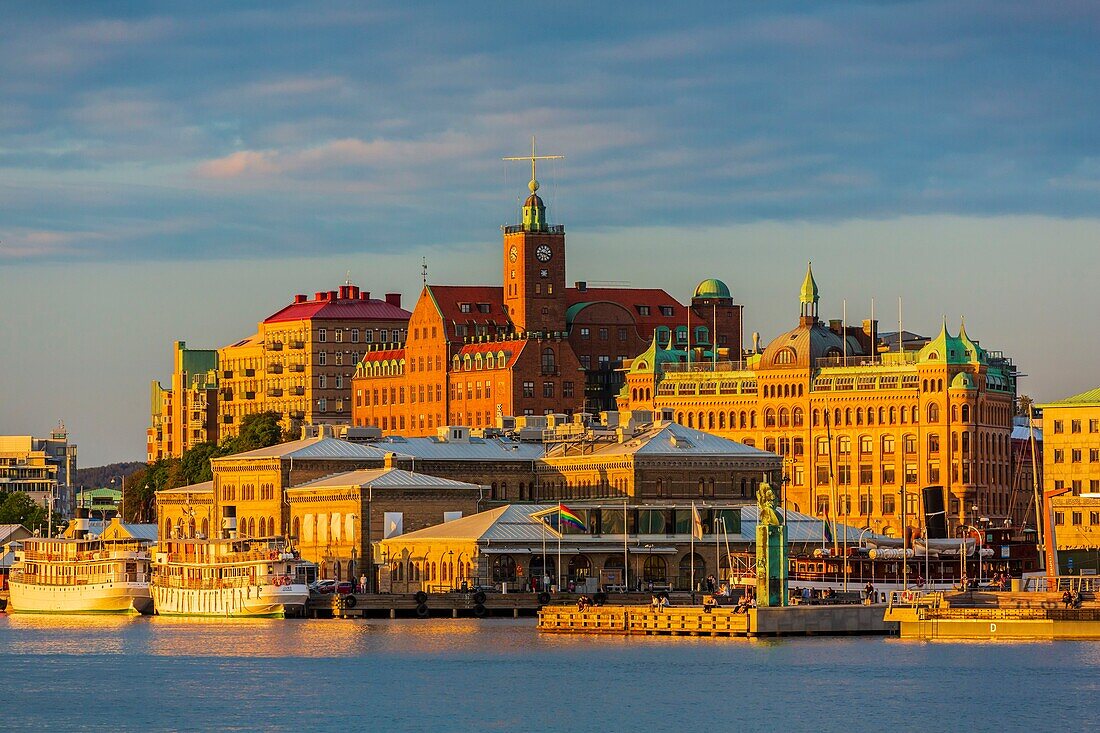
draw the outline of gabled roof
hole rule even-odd
[[[479,485],[409,471],[396,468],[381,468],[360,470],[328,476],[298,485],[288,490],[293,491],[326,488],[337,488],[352,487],[388,489],[470,490],[475,491],[479,490]]]
[[[527,339],[511,339],[507,341],[501,341],[465,344],[456,352],[460,359],[467,355],[474,359],[476,354],[484,355],[490,353],[497,354],[504,351],[507,361],[506,366],[510,368],[515,364],[527,343]],[[497,368],[502,368],[498,363]]]
[[[157,494],[174,494],[197,493],[212,493],[214,489],[214,483],[213,480],[189,485],[156,491]]]
[[[363,354],[361,362],[380,362],[393,360],[402,361],[405,357],[405,348],[390,349],[369,351]]]
[[[388,451],[378,449],[370,445],[354,443],[330,437],[316,437],[283,443],[259,449],[212,459],[212,462],[224,462],[242,459],[275,458],[351,460],[374,459],[383,459]]]
[[[17,534],[30,537],[31,533],[27,528],[20,524],[0,524],[0,545],[4,545],[13,540],[13,536]]]
[[[406,321],[412,316],[410,312],[380,299],[349,299],[315,300],[290,304],[265,319],[265,323],[315,319],[324,320],[357,320]]]
[[[1079,406],[1088,405],[1100,405],[1100,387],[1088,390],[1056,401],[1046,403],[1038,406],[1043,407]]]
[[[503,288],[490,286],[463,286],[425,285],[425,291],[432,299],[445,324],[480,324],[511,327],[512,323],[503,307]],[[470,312],[462,312],[460,304],[470,304]],[[448,340],[454,338],[454,334],[445,328],[445,334]],[[487,313],[478,308],[479,304],[488,305]]]

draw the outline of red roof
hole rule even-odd
[[[516,361],[528,341],[517,339],[505,341],[465,344],[455,353],[461,361],[467,354],[472,358],[477,354],[483,354],[505,352],[507,359],[507,366],[511,367]]]
[[[265,319],[266,323],[314,319],[332,320],[387,321],[407,321],[411,316],[410,312],[380,299],[368,299],[356,298],[318,299],[316,295],[313,300],[293,303]]]
[[[361,362],[371,362],[395,360],[402,360],[406,357],[404,348],[393,349],[369,351],[362,355]]]
[[[686,308],[664,290],[659,288],[614,288],[588,287],[583,290],[576,288],[567,288],[567,304],[571,306],[582,303],[608,301],[619,304],[630,312],[636,322],[640,336],[644,339],[651,338],[655,328],[662,325],[673,327],[682,323],[686,324],[687,317]],[[671,308],[671,315],[663,315],[660,307]],[[644,315],[638,306],[648,307],[649,315]]]
[[[427,287],[445,322],[461,324],[484,324],[504,326],[510,326],[511,322],[504,310],[503,301],[503,288],[487,286],[451,286],[429,285]],[[462,312],[462,304],[469,304],[469,312]],[[488,306],[488,312],[484,312],[479,306]]]

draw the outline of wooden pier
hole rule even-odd
[[[936,593],[904,597],[898,594],[892,596],[885,617],[899,624],[902,638],[929,640],[1052,640],[1059,639],[1100,640],[1100,605],[1089,593],[1080,608],[1066,608],[1062,601],[1062,593],[1053,592],[1007,593],[968,592],[949,594]]]
[[[738,636],[745,637],[770,636],[855,635],[859,634],[882,635],[897,634],[898,623],[884,620],[885,605],[825,605],[751,609],[743,613],[736,613],[730,608],[717,608],[707,612],[700,607],[668,607],[663,610],[657,610],[648,605],[607,605],[579,611],[575,606],[549,605],[538,612],[538,631],[549,633],[690,636]]]
[[[577,595],[522,592],[504,594],[492,591],[457,591],[449,593],[383,594],[353,594],[349,596],[339,596],[332,594],[313,594],[307,604],[306,615],[312,618],[429,618],[450,617],[454,618],[527,617],[535,616],[540,608],[548,604],[576,603]],[[637,604],[649,603],[651,593],[625,593],[614,595],[616,603]]]

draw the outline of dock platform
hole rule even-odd
[[[730,608],[717,608],[708,613],[700,607],[669,607],[659,612],[648,605],[605,605],[580,611],[574,606],[550,605],[538,611],[538,631],[551,633],[688,636],[735,636],[739,637],[841,635],[889,635],[898,633],[898,623],[884,619],[885,604],[870,605],[825,605],[751,609],[744,613],[736,613]]]
[[[1030,640],[1047,641],[1061,639],[1100,640],[1100,607],[1092,597],[1079,608],[1066,608],[1061,602],[1061,594],[1040,592],[1022,593],[968,593],[930,594],[909,598],[892,597],[884,617],[899,624],[901,638],[928,640]]]

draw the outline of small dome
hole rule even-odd
[[[544,204],[540,197],[537,194],[533,193],[529,195],[524,204],[524,207],[544,208]]]
[[[841,357],[845,351],[845,344],[840,335],[834,332],[821,323],[816,321],[812,323],[805,322],[772,340],[763,352],[761,365],[768,368],[781,367],[816,367],[818,359],[829,357]],[[848,337],[847,354],[851,356],[863,355],[862,347],[854,337]]]
[[[972,391],[976,389],[975,383],[972,375],[966,372],[960,372],[951,380],[950,389],[968,390]]]
[[[731,298],[731,294],[729,288],[721,281],[717,279],[711,278],[703,281],[698,285],[694,292],[694,298]]]

